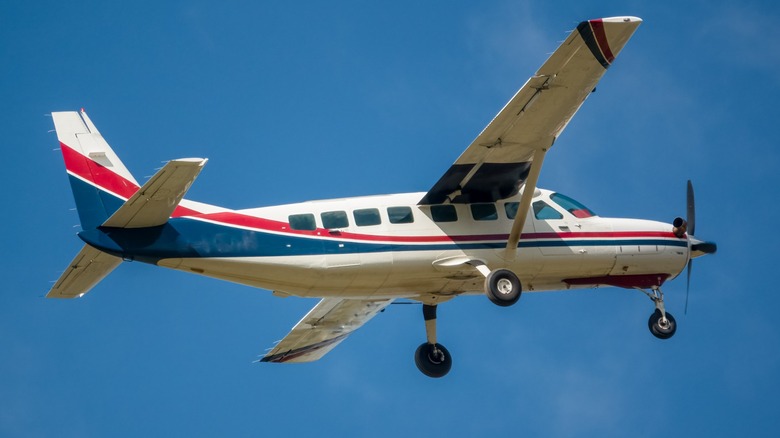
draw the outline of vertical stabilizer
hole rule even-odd
[[[83,229],[87,230],[96,228],[104,222],[128,199],[138,190],[139,186],[137,182],[105,140],[84,111],[79,112],[56,112],[52,113],[55,126],[81,223]]]

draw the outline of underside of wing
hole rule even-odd
[[[587,97],[641,22],[637,17],[614,17],[582,22],[505,106],[421,200],[420,204],[490,202],[516,195],[531,171],[535,152],[549,149]]]
[[[77,298],[82,296],[120,264],[122,260],[118,257],[102,252],[86,244],[73,260],[68,267],[48,293],[46,298]]]
[[[293,330],[259,361],[264,362],[311,362],[319,359],[334,348],[350,334],[359,328],[379,312],[392,302],[392,300],[365,300],[324,298],[292,329]]]

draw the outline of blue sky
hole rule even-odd
[[[780,427],[780,347],[779,298],[772,280],[777,269],[776,194],[780,162],[775,132],[780,94],[780,6],[775,2],[580,2],[576,1],[400,2],[379,6],[358,2],[46,2],[6,1],[0,7],[0,109],[6,141],[2,271],[5,283],[0,299],[0,436],[287,435],[395,436],[429,434],[559,436],[776,436]],[[168,159],[197,156],[211,159],[187,197],[238,209],[332,197],[427,190],[580,20],[615,15],[636,15],[646,20],[547,157],[539,185],[572,195],[603,216],[669,220],[684,213],[685,180],[693,179],[697,190],[697,235],[719,242],[718,255],[696,260],[688,314],[684,316],[685,281],[681,278],[666,285],[667,305],[680,325],[673,340],[657,341],[646,328],[653,304],[638,292],[610,289],[524,295],[518,305],[504,310],[479,297],[456,299],[439,308],[439,339],[454,354],[454,370],[444,379],[427,379],[414,368],[413,351],[425,338],[418,306],[392,306],[319,362],[301,365],[251,364],[255,357],[284,335],[316,301],[273,297],[269,292],[127,262],[80,301],[47,300],[42,297],[80,247],[74,205],[48,112],[84,108],[139,181]]]

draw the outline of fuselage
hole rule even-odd
[[[484,278],[473,266],[474,262],[510,269],[520,277],[524,291],[544,291],[605,285],[646,288],[659,285],[680,273],[689,259],[688,237],[676,237],[670,224],[655,221],[597,217],[574,200],[547,190],[537,190],[515,254],[504,250],[520,195],[496,203],[417,205],[424,192],[326,200],[242,210],[213,209],[207,213],[170,219],[164,226],[138,229],[99,229],[80,233],[81,238],[96,248],[126,258],[298,296],[380,298],[434,296],[444,299],[460,294],[483,293]]]

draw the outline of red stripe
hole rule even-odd
[[[96,162],[83,155],[60,141],[61,149],[67,170],[102,189],[112,192],[126,199],[130,198],[139,188],[137,185]]]
[[[67,170],[72,173],[95,185],[100,189],[112,192],[128,200],[139,188],[139,186],[119,175],[110,169],[83,155],[65,144],[60,142],[62,152]],[[177,206],[171,217],[176,217],[191,216],[201,214],[201,212],[181,206]]]
[[[222,212],[218,213],[200,215],[196,217],[226,225],[239,226],[258,230],[341,240],[345,239],[367,241],[377,241],[419,243],[454,242],[493,241],[499,241],[508,239],[508,234],[419,236],[375,235],[345,232],[331,232],[331,230],[320,228],[313,230],[291,230],[288,223],[232,212]],[[600,238],[614,239],[623,238],[666,238],[679,240],[672,232],[646,231],[621,231],[617,232],[601,232],[525,233],[520,237],[525,240],[534,239],[553,239]]]
[[[604,25],[602,19],[598,19],[596,20],[590,20],[591,27],[596,40],[602,53],[607,61],[611,64],[614,60],[614,56],[611,51],[605,32]]]
[[[177,217],[194,216],[202,214],[202,212],[187,208],[180,205],[175,208],[175,209],[171,216],[172,217]]]
[[[341,240],[346,239],[372,241],[417,242],[451,242],[457,238],[449,236],[394,236],[372,235],[335,231],[322,228],[318,228],[314,230],[291,230],[289,223],[231,212],[216,213],[199,215],[197,217],[222,224],[238,226],[265,231],[317,237],[333,238]],[[462,236],[467,240],[506,239],[508,235],[487,235],[485,236]]]
[[[239,226],[258,230],[326,238],[339,239],[416,243],[494,241],[506,240],[509,234],[419,236],[375,235],[335,231],[322,228],[312,230],[291,230],[289,223],[231,212],[225,212],[206,214],[178,205],[171,217],[193,216],[227,225]],[[67,170],[101,188],[128,199],[139,189],[137,185],[76,151],[63,143],[60,143]],[[671,232],[637,231],[627,231],[625,232],[576,232],[554,233],[523,233],[522,239],[624,238],[671,238],[677,240],[676,236]]]

